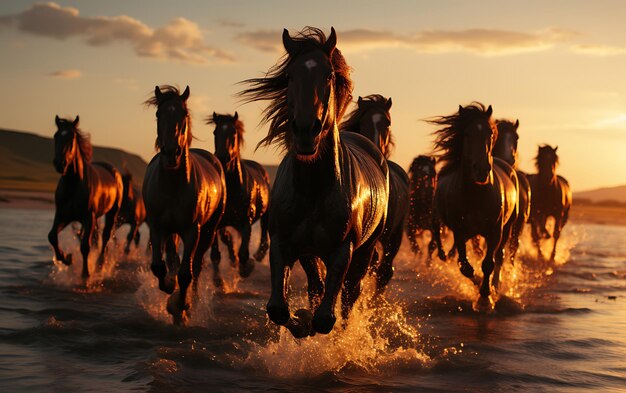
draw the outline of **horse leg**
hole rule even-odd
[[[500,277],[500,273],[502,265],[504,260],[505,252],[506,245],[509,244],[513,236],[513,229],[516,225],[518,220],[516,219],[513,221],[511,220],[504,226],[499,243],[496,247],[494,256],[495,264],[493,274],[491,281],[493,288],[497,291],[499,287]]]
[[[490,236],[486,237],[487,246],[487,250],[482,263],[481,267],[483,274],[483,279],[480,288],[480,296],[486,298],[491,294],[490,283],[491,275],[495,268],[494,257],[497,249],[501,255],[499,257],[501,261],[504,250],[501,246],[502,232],[501,225],[496,225],[497,228],[492,232]]]
[[[222,242],[226,245],[229,255],[230,262],[232,267],[238,266],[240,261],[239,261],[237,253],[235,250],[231,232],[227,228],[223,228],[219,231]]]
[[[198,224],[194,224],[186,232],[182,234],[182,238],[184,249],[180,268],[177,275],[180,293],[174,294],[168,299],[167,310],[173,317],[174,324],[179,325],[184,323],[185,319],[185,313],[190,307],[188,302],[187,295],[188,288],[193,279],[192,270],[192,259],[196,251],[200,234],[200,228]]]
[[[202,229],[197,248],[194,255],[192,269],[193,267],[193,289],[195,294],[197,295],[197,285],[200,274],[203,267],[204,255],[214,242],[217,243],[216,234],[218,224],[222,215],[214,214],[209,221]]]
[[[437,247],[438,251],[438,256],[441,261],[446,261],[447,257],[445,252],[443,248],[441,237],[441,226],[439,220],[433,215],[431,231],[431,238],[435,243]]]
[[[554,230],[553,234],[554,240],[553,248],[551,254],[550,258],[550,262],[554,262],[555,260],[557,243],[560,237],[562,226],[561,218],[559,217],[555,217]]]
[[[138,229],[136,221],[132,220],[129,222],[130,228],[127,237],[126,246],[125,244],[124,252],[126,256],[130,253],[130,247],[131,243],[136,235],[138,231]]]
[[[510,237],[508,242],[509,254],[509,259],[512,265],[514,265],[515,258],[520,244],[520,237],[523,230],[524,224],[524,219],[522,214],[520,217],[518,217],[513,225]]]
[[[210,256],[213,268],[213,283],[216,288],[221,288],[224,286],[224,282],[222,278],[221,279],[221,274],[219,269],[219,265],[221,260],[221,253],[219,249],[219,243],[217,237],[211,247],[211,252]]]
[[[150,242],[152,250],[152,254],[151,269],[152,273],[157,277],[159,284],[160,290],[165,291],[165,286],[164,282],[165,276],[167,271],[165,263],[162,258],[163,237],[159,231],[156,228],[152,227],[150,229]]]
[[[386,245],[381,263],[376,271],[376,292],[380,296],[392,278],[394,272],[393,261],[399,250],[401,245],[403,233],[401,228],[391,235]]]
[[[269,216],[266,211],[262,216],[260,220],[261,232],[260,243],[258,249],[254,255],[254,259],[260,262],[266,255],[269,248],[268,237],[268,222]]]
[[[55,213],[54,221],[51,229],[48,235],[48,239],[53,248],[55,255],[55,259],[61,262],[66,265],[72,265],[72,258],[71,254],[66,256],[64,252],[60,249],[58,242],[58,235],[61,230],[68,224],[60,220]]]
[[[361,293],[362,287],[362,281],[365,275],[375,247],[362,247],[354,253],[351,263],[345,276],[342,292],[342,306],[341,311],[344,324],[347,324],[349,315],[354,305]],[[384,256],[383,263],[385,262]]]
[[[437,243],[434,238],[433,231],[431,231],[431,238],[429,242],[428,247],[427,264],[428,262],[429,266],[432,261],[432,255],[435,250],[437,250],[438,246]]]
[[[176,286],[177,274],[180,268],[180,259],[178,253],[178,236],[173,234],[165,239],[165,261],[167,268],[167,272],[165,275],[162,290],[171,295],[174,291]]]
[[[406,230],[407,237],[410,243],[411,249],[414,254],[415,255],[419,254],[420,250],[420,248],[419,243],[417,238],[418,236],[417,234],[418,230],[413,222],[413,220],[409,219]]]
[[[251,232],[251,226],[249,223],[245,223],[244,225],[238,228],[241,236],[241,241],[238,258],[239,260],[239,275],[244,278],[249,276],[254,269],[255,264],[254,260],[250,258],[249,251],[249,247]]]
[[[321,272],[318,258],[312,256],[300,257],[300,263],[307,277],[307,288],[309,304],[312,311],[314,311],[318,308],[324,293],[324,284],[322,280],[322,272]]]
[[[534,220],[532,221],[531,222],[531,235],[536,248],[537,248],[538,257],[541,261],[542,260],[544,259],[541,248],[541,243],[538,223]]]
[[[107,249],[108,243],[111,236],[113,226],[117,217],[117,208],[115,207],[105,214],[105,225],[103,230],[102,239],[102,246],[100,255],[98,259],[98,266],[99,270],[103,266]]]
[[[345,241],[334,253],[330,255],[328,261],[326,261],[327,273],[325,283],[325,292],[319,307],[314,314],[313,325],[315,331],[324,334],[328,334],[332,329],[336,321],[335,310],[336,301],[349,265],[352,257],[353,249],[353,244],[349,241]],[[365,266],[365,270],[369,266]],[[369,262],[364,265],[368,265]]]
[[[271,321],[279,325],[286,325],[290,319],[290,314],[288,304],[286,298],[287,286],[289,278],[290,267],[294,264],[291,260],[290,252],[281,244],[280,239],[276,236],[272,236],[270,244],[270,263],[271,285],[271,295],[266,307],[267,313]]]
[[[89,275],[88,258],[90,250],[92,235],[94,228],[94,223],[96,219],[94,212],[89,212],[85,220],[82,224],[82,229],[83,235],[81,239],[80,250],[82,255],[83,261],[82,277],[86,279]]]
[[[458,253],[458,262],[461,273],[467,278],[474,279],[474,270],[467,258],[467,254],[466,243],[467,240],[465,236],[460,233],[460,231],[453,231],[455,245]]]

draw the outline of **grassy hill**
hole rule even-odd
[[[54,152],[54,144],[52,139],[25,132],[12,131],[0,129],[0,188],[25,191],[54,191],[60,175],[55,171],[52,163]],[[128,170],[134,175],[134,181],[138,184],[142,183],[147,163],[139,156],[118,149],[94,146],[93,153],[93,160],[108,162],[120,169],[125,161]]]
[[[585,200],[589,201],[593,203],[606,202],[612,201],[622,203],[626,203],[626,185],[614,187],[605,188],[601,188],[587,191],[577,192],[573,194],[574,200]]]

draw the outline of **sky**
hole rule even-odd
[[[329,32],[332,25],[337,30],[338,46],[353,69],[354,98],[377,93],[393,99],[391,114],[396,147],[391,159],[406,168],[416,155],[431,153],[434,128],[423,119],[451,113],[475,100],[493,106],[494,117],[520,120],[520,168],[532,173],[538,143],[558,146],[561,164],[557,171],[569,180],[574,191],[626,184],[626,28],[623,21],[626,11],[625,1],[364,1],[181,1],[93,1],[46,2],[24,1],[0,1],[0,84],[4,90],[0,107],[0,128],[28,131],[51,137],[55,131],[54,118],[80,116],[82,129],[90,133],[94,144],[121,148],[149,160],[153,156],[156,133],[155,110],[142,104],[159,84],[190,85],[195,146],[213,151],[212,128],[203,121],[210,113],[237,113],[246,126],[244,157],[266,164],[278,164],[283,153],[273,148],[254,148],[268,130],[259,124],[264,103],[241,104],[235,94],[244,87],[237,82],[264,74],[282,56],[281,35],[283,27],[294,33],[309,25]]]

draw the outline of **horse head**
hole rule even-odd
[[[239,121],[237,112],[232,116],[227,114],[223,115],[214,112],[207,120],[207,124],[215,124],[215,129],[213,132],[214,136],[215,154],[218,158],[224,167],[229,167],[229,164],[235,160],[239,156],[241,147],[243,146],[243,123]]]
[[[187,151],[191,143],[192,137],[190,127],[190,118],[187,106],[187,101],[190,95],[189,86],[187,86],[183,93],[179,94],[179,90],[171,86],[165,86],[163,92],[159,86],[155,86],[155,96],[148,103],[156,105],[157,109],[156,113],[157,121],[157,134],[156,147],[161,153],[161,164],[167,169],[178,169],[181,164],[181,160],[183,153]]]
[[[519,135],[517,131],[519,127],[519,119],[514,123],[507,120],[497,120],[496,123],[498,132],[498,136],[493,149],[493,155],[504,160],[515,168],[518,157],[518,145]]]
[[[468,175],[475,184],[482,185],[487,184],[490,180],[493,164],[492,150],[497,136],[497,128],[491,116],[493,111],[490,105],[486,111],[464,108],[459,105],[459,113],[462,117],[466,111],[472,111],[471,117],[468,121],[466,127],[462,130],[463,134],[463,168],[469,169]]]
[[[553,178],[556,174],[556,168],[559,162],[559,158],[557,154],[558,146],[554,148],[546,144],[538,147],[538,153],[536,157],[536,165],[540,176],[547,176]]]
[[[54,135],[54,146],[55,146],[53,162],[55,168],[58,173],[65,175],[70,164],[74,162],[78,153],[79,148],[77,138],[77,129],[79,122],[79,116],[77,115],[74,121],[62,119],[57,115],[55,119],[57,130]]]
[[[385,157],[388,157],[390,153],[390,148],[393,143],[391,135],[391,120],[390,109],[392,105],[392,100],[379,95],[372,95],[364,98],[359,96],[357,103],[358,107],[356,111],[360,113],[358,121],[360,133],[378,146]]]

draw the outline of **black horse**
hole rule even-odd
[[[383,254],[380,261],[373,267],[378,291],[382,292],[393,276],[393,261],[399,250],[403,239],[403,231],[409,210],[409,179],[404,169],[394,162],[389,160],[394,143],[391,128],[391,116],[390,111],[392,104],[392,98],[387,99],[378,93],[364,97],[359,97],[357,101],[357,107],[349,114],[344,122],[339,127],[341,132],[350,131],[363,135],[376,145],[386,158],[389,171],[389,200],[385,228],[380,239],[383,250]]]
[[[124,224],[129,224],[130,228],[127,237],[126,244],[124,250],[125,254],[130,253],[130,246],[133,240],[137,248],[140,241],[140,233],[139,228],[146,219],[146,213],[145,206],[140,188],[135,186],[133,182],[133,176],[127,169],[122,175],[123,185],[124,189],[121,207],[118,216],[118,227]]]
[[[267,145],[277,142],[287,150],[276,175],[269,211],[270,225],[270,260],[272,291],[267,307],[268,316],[274,323],[287,326],[294,335],[300,337],[317,332],[325,334],[331,331],[335,323],[335,304],[340,291],[342,296],[342,315],[345,322],[361,291],[361,282],[369,269],[375,246],[384,228],[388,199],[388,171],[385,158],[377,147],[361,135],[338,131],[337,124],[351,98],[352,84],[349,74],[350,69],[340,51],[336,49],[336,34],[333,28],[327,40],[321,29],[307,28],[296,37],[291,37],[285,28],[283,34],[284,58],[263,77],[244,81],[252,86],[239,94],[247,101],[270,100],[264,119],[270,123],[268,135],[259,143]],[[289,272],[298,258],[307,275],[310,305],[315,316],[301,309],[292,317],[286,300]],[[326,265],[326,277],[323,283],[318,259]]]
[[[513,264],[520,242],[520,237],[523,231],[525,224],[529,222],[531,205],[531,188],[526,174],[518,169],[517,165],[518,153],[518,144],[519,136],[518,132],[519,124],[519,119],[514,123],[508,120],[500,119],[496,121],[498,131],[498,136],[493,149],[493,156],[501,159],[507,162],[516,172],[519,184],[518,197],[518,216],[513,226],[509,241],[509,259]]]
[[[468,261],[466,253],[466,241],[478,235],[486,238],[487,250],[482,263],[483,279],[480,288],[481,301],[487,299],[490,294],[490,277],[493,271],[492,287],[497,288],[499,281],[499,272],[504,256],[504,246],[508,240],[512,226],[517,217],[517,193],[518,185],[516,173],[506,162],[492,157],[492,151],[498,131],[492,118],[492,106],[486,109],[481,103],[474,103],[466,107],[459,106],[458,112],[452,115],[439,117],[429,122],[444,127],[435,132],[436,138],[435,147],[444,153],[440,159],[445,163],[438,176],[435,194],[435,215],[445,225],[453,231],[461,273],[474,281],[474,270]],[[437,243],[441,244],[439,230],[433,230]],[[440,248],[440,257],[443,261],[446,257]]]
[[[97,162],[91,163],[92,147],[88,137],[78,128],[79,120],[77,115],[74,121],[59,118],[55,116],[57,130],[54,136],[55,153],[53,163],[57,172],[61,174],[55,193],[55,214],[52,228],[48,235],[48,239],[54,250],[56,259],[67,265],[72,264],[72,254],[67,255],[59,248],[58,239],[58,233],[66,226],[72,222],[76,221],[82,224],[80,249],[83,261],[82,277],[89,277],[88,258],[98,217],[105,215],[105,223],[103,231],[102,247],[98,260],[98,268],[103,264],[107,246],[122,200],[123,187],[121,175],[114,167],[107,163]]]
[[[249,245],[252,225],[259,219],[261,224],[261,237],[258,249],[254,256],[257,261],[261,261],[266,254],[269,247],[268,240],[268,217],[267,212],[270,196],[270,186],[269,175],[262,165],[254,161],[241,159],[240,151],[244,144],[243,134],[244,130],[243,122],[239,120],[237,111],[233,116],[214,113],[207,120],[207,124],[214,124],[215,155],[220,161],[224,169],[227,189],[227,199],[225,212],[220,225],[221,229],[220,234],[222,239],[228,247],[231,259],[239,268],[239,272],[242,277],[248,277],[254,267],[254,260],[249,258]],[[214,268],[214,281],[218,286],[222,286],[222,280],[219,274],[219,265],[221,257],[217,240],[212,247],[211,258]],[[227,226],[234,227],[241,235],[241,244],[237,255],[234,250],[232,239],[229,232],[224,228]]]
[[[549,261],[554,262],[556,254],[556,247],[563,227],[567,223],[572,202],[572,195],[569,183],[566,179],[556,174],[556,168],[559,162],[557,151],[558,147],[553,148],[548,145],[538,146],[538,152],[536,159],[537,174],[528,175],[532,192],[531,215],[530,219],[531,223],[532,237],[538,251],[538,255],[543,258],[540,246],[540,240],[554,237],[554,242]],[[555,218],[553,233],[549,233],[546,228],[546,220],[551,216]]]
[[[431,230],[433,221],[433,210],[434,194],[436,186],[436,159],[432,156],[420,155],[414,159],[409,168],[409,210],[408,219],[406,227],[406,233],[410,243],[412,251],[417,255],[420,251],[419,237],[422,237],[425,231],[431,231],[431,239],[428,245],[428,253],[427,258],[430,262],[432,253],[436,250],[437,246],[434,235]]]
[[[180,293],[169,297],[167,308],[168,312],[173,315],[174,323],[178,324],[184,322],[189,305],[187,298],[187,291],[192,279],[196,283],[202,268],[203,256],[212,243],[226,204],[226,189],[224,175],[220,161],[209,152],[199,149],[189,149],[192,141],[191,122],[187,104],[190,92],[188,87],[180,95],[177,88],[164,85],[163,90],[156,85],[154,97],[148,100],[147,104],[156,106],[157,128],[156,147],[159,151],[148,165],[143,185],[143,194],[147,215],[146,221],[149,227],[152,252],[151,270],[159,281],[159,288],[167,293],[173,294],[176,284],[176,274]],[[184,251],[180,266],[176,247],[178,235],[184,244]],[[164,247],[166,252],[167,267],[163,257]]]

